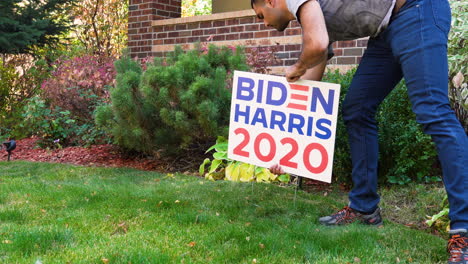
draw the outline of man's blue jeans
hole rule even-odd
[[[375,114],[378,106],[400,80],[404,76],[408,89],[409,97],[418,122],[423,125],[424,131],[431,136],[436,145],[443,172],[443,177],[450,204],[451,229],[468,229],[468,158],[468,138],[450,107],[448,99],[448,80],[447,39],[451,20],[450,7],[447,0],[407,0],[406,4],[392,18],[388,28],[376,37],[369,40],[367,48],[350,87],[343,106],[343,115],[348,131],[353,165],[352,176],[354,186],[349,195],[351,208],[365,212],[370,212],[376,209],[380,200],[377,190],[378,141]]]

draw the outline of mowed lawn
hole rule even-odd
[[[442,263],[446,262],[445,241],[438,237],[387,221],[383,228],[368,227],[358,224],[342,227],[326,227],[319,225],[317,219],[342,207],[343,203],[322,194],[307,193],[270,184],[248,183],[236,183],[224,181],[213,182],[192,176],[163,174],[129,169],[79,167],[67,165],[15,161],[0,163],[0,263],[232,263]]]

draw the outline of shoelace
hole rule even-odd
[[[346,206],[336,214],[341,215],[343,215],[343,217],[337,219],[337,223],[341,223],[340,222],[352,219],[354,216],[352,215],[354,210],[351,208],[347,206]]]
[[[456,262],[462,261],[461,256],[462,258],[463,251],[462,249],[468,246],[468,244],[465,237],[461,237],[460,235],[454,235],[449,241],[448,243],[447,250],[451,255],[449,261]]]

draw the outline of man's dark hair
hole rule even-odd
[[[251,0],[251,6],[253,9],[253,5],[257,3],[257,2],[261,2],[262,1],[263,2],[265,0]]]

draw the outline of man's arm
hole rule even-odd
[[[314,0],[312,0],[303,4],[298,11],[298,15],[301,22],[303,37],[303,45],[302,52],[297,62],[293,65],[287,68],[286,73],[286,77],[289,82],[297,81],[300,77],[304,75],[308,69],[318,67],[314,70],[311,69],[310,73],[324,69],[327,60],[328,50],[327,50],[329,43],[328,35],[322,11],[318,2]],[[323,74],[323,70],[320,74],[316,73],[313,77],[315,79]]]
[[[301,79],[315,81],[321,81],[322,78],[326,67],[327,62],[326,58],[325,60],[321,62],[315,66],[307,70],[301,77]]]

